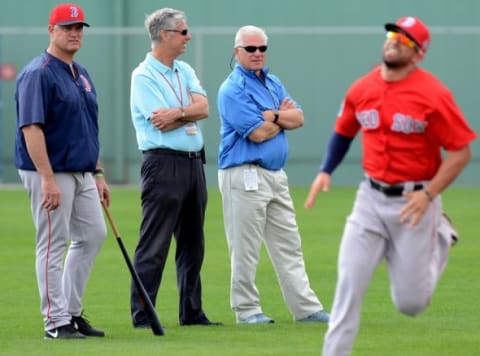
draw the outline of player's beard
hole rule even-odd
[[[409,66],[410,62],[409,60],[403,58],[399,58],[391,60],[387,59],[384,55],[382,59],[386,67],[390,69],[401,69],[406,67]]]

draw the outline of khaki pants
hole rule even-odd
[[[262,242],[264,242],[276,273],[283,297],[294,319],[302,319],[324,308],[310,286],[305,267],[301,244],[301,240],[296,222],[293,204],[289,191],[287,176],[283,170],[272,171],[253,165],[243,165],[218,171],[219,187],[222,195],[224,222],[231,262],[231,306],[236,314],[237,321],[262,312],[259,292],[255,283],[255,278]],[[258,176],[258,190],[246,191],[244,181],[244,171],[249,168],[256,168]]]

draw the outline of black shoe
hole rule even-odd
[[[81,333],[70,324],[67,324],[54,329],[49,330],[45,332],[45,339],[85,339],[86,337],[85,335]]]
[[[208,319],[205,315],[202,315],[202,316],[194,320],[189,320],[181,322],[180,321],[180,325],[185,326],[193,325],[212,326],[220,326],[224,324],[220,322],[213,322]]]
[[[139,329],[146,329],[151,328],[150,322],[149,321],[145,314],[142,312],[138,312],[134,314],[135,316],[132,315],[132,324],[134,328]]]
[[[84,314],[83,313],[79,316],[72,316],[71,323],[72,326],[77,330],[83,334],[87,336],[103,337],[105,335],[104,331],[95,328],[91,326],[88,320],[82,316]]]
[[[147,329],[151,328],[151,326],[149,322],[137,323],[134,322],[133,325],[134,328],[139,329]]]

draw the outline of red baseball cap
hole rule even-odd
[[[52,9],[50,16],[49,23],[51,25],[67,25],[76,24],[80,23],[87,27],[91,26],[85,22],[84,13],[81,7],[75,4],[71,3],[61,3]]]
[[[397,23],[389,23],[385,24],[385,28],[387,31],[398,32],[404,33],[406,35],[415,42],[420,49],[426,54],[430,44],[430,36],[428,27],[417,17],[402,17],[395,22]]]

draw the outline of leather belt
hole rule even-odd
[[[157,149],[152,149],[144,151],[142,152],[145,154],[160,154],[173,156],[177,156],[184,157],[192,159],[201,158],[202,156],[201,151],[195,151],[191,152],[187,151],[182,151],[163,148],[155,148]]]
[[[392,197],[397,197],[402,196],[405,189],[405,185],[386,185],[376,181],[370,178],[368,178],[371,187],[376,190],[381,192],[387,196]],[[416,191],[421,190],[425,187],[423,184],[414,184],[412,189],[408,189],[411,190]]]

